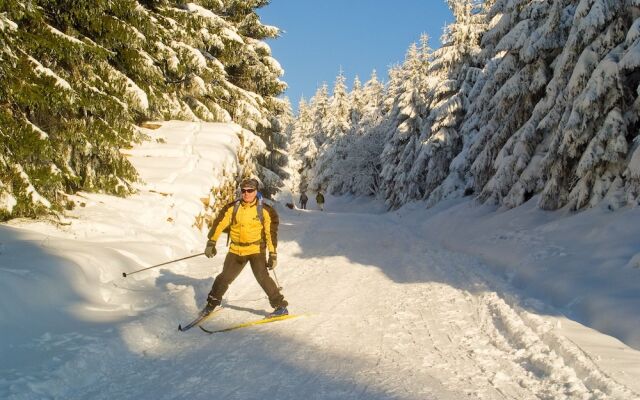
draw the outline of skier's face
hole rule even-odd
[[[249,187],[245,187],[247,188],[241,188],[242,198],[244,202],[250,203],[254,201],[257,195],[257,191],[255,188]]]

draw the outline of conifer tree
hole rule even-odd
[[[375,69],[370,78],[365,84],[362,92],[362,102],[359,113],[362,117],[352,127],[349,137],[353,139],[347,144],[349,149],[345,171],[351,171],[350,178],[345,180],[345,193],[368,196],[379,194],[380,186],[380,175],[382,168],[380,157],[384,147],[387,130],[383,124],[384,112],[384,100],[385,90],[384,86],[377,78]]]
[[[284,185],[285,180],[290,180],[292,171],[289,165],[289,156],[288,145],[294,119],[292,109],[288,98],[284,98],[281,103],[283,108],[278,114],[271,117],[271,134],[267,143],[267,151],[259,159],[260,165],[264,167],[260,169],[262,179],[264,186],[263,195],[271,197],[276,193],[276,191]]]
[[[423,91],[427,97],[429,113],[422,127],[418,146],[410,174],[411,178],[419,188],[419,196],[428,198],[448,175],[450,163],[459,152],[462,146],[462,139],[458,132],[468,104],[468,95],[475,82],[477,75],[476,61],[480,50],[480,37],[484,30],[483,16],[479,11],[479,4],[473,0],[448,1],[456,20],[447,27],[442,39],[443,44],[441,48],[432,53],[425,34],[421,39],[422,54],[430,58],[427,75],[431,78],[425,82],[427,86]]]
[[[122,194],[129,192],[127,181],[136,177],[133,168],[119,152],[119,148],[128,146],[134,138],[133,119],[123,95],[126,89],[121,86],[111,85],[94,72],[95,66],[105,65],[110,54],[90,39],[81,40],[62,31],[68,29],[63,23],[51,17],[46,7],[17,1],[3,3],[0,13],[10,26],[9,30],[3,29],[3,38],[9,46],[0,62],[9,79],[3,80],[0,99],[0,125],[6,140],[2,141],[2,162],[6,167],[2,176],[5,198],[14,198],[15,207],[4,207],[4,215],[35,215],[52,210],[60,210],[64,203],[63,193],[80,189],[101,190]],[[66,9],[59,8],[58,15],[65,15]]]
[[[417,147],[423,121],[427,114],[426,94],[424,92],[426,75],[424,73],[427,66],[425,61],[429,57],[423,57],[420,53],[417,46],[414,42],[409,48],[404,62],[399,71],[398,78],[400,82],[397,96],[389,116],[389,123],[386,144],[381,156],[383,168],[381,174],[384,181],[386,203],[390,207],[396,207],[404,203],[409,199],[418,197],[418,188],[411,179],[410,173]]]
[[[350,112],[351,108],[349,96],[347,92],[346,79],[341,69],[336,79],[327,111],[327,115],[324,121],[323,131],[329,146],[334,141],[338,139],[346,133],[350,127]]]
[[[312,136],[314,139],[315,143],[318,148],[324,144],[328,137],[327,133],[324,130],[326,123],[325,122],[329,112],[329,92],[327,84],[323,83],[318,89],[310,101],[310,106],[312,117]]]
[[[431,196],[430,200],[432,204],[439,199],[452,193],[462,194],[481,193],[483,199],[490,199],[491,193],[482,190],[495,172],[493,162],[502,147],[513,133],[526,123],[534,106],[540,97],[549,78],[549,72],[545,60],[558,49],[551,46],[545,51],[535,52],[535,57],[525,56],[526,43],[537,40],[541,37],[538,27],[542,26],[550,9],[547,3],[525,0],[513,2],[496,2],[491,9],[486,11],[486,18],[490,28],[483,36],[482,43],[483,49],[479,61],[485,61],[485,66],[478,74],[475,85],[466,97],[470,100],[465,120],[461,127],[460,134],[463,144],[460,155],[450,167],[451,173],[445,182]],[[547,34],[559,37],[567,33],[562,26],[556,26],[556,30]],[[562,42],[556,38],[548,43]],[[497,198],[493,197],[493,201],[501,201]]]
[[[365,106],[366,101],[363,97],[364,95],[363,91],[362,84],[358,76],[356,74],[354,81],[352,89],[349,93],[349,103],[350,107],[349,114],[349,125],[353,131],[353,127],[358,126],[362,117],[362,112]]]
[[[473,91],[477,97],[467,114],[461,130],[465,143],[458,159],[453,164],[447,182],[462,182],[462,187],[480,194],[481,199],[493,201],[511,207],[517,206],[539,193],[539,206],[551,209],[566,206],[577,209],[598,204],[605,200],[609,207],[616,207],[638,198],[634,194],[634,174],[629,166],[630,152],[637,134],[637,94],[634,89],[637,85],[637,52],[634,48],[635,32],[633,17],[639,6],[630,1],[582,1],[560,0],[541,2],[523,0],[515,2],[495,2],[490,12],[491,28],[483,38],[483,49],[487,62]]]
[[[384,93],[384,85],[377,80],[377,76],[374,70],[370,79],[363,88],[358,78],[355,78],[352,91],[346,96],[349,108],[347,112],[342,111],[342,127],[348,127],[345,133],[337,129],[337,136],[327,135],[327,139],[320,149],[321,156],[314,162],[312,188],[320,187],[333,194],[351,193],[365,195],[372,195],[377,191],[379,184],[378,176],[381,168],[379,161],[379,155],[384,143],[384,131],[380,129],[372,129],[381,123]],[[336,80],[338,99],[344,99],[345,88],[343,76],[341,73]],[[297,129],[304,125],[304,121],[309,118],[303,103],[296,124]],[[331,111],[331,104],[341,104],[332,96],[329,107]],[[327,119],[325,126],[330,126],[329,120],[337,121],[335,117]],[[341,110],[339,106],[334,109]],[[318,93],[322,93],[321,87]]]
[[[446,30],[442,47],[431,53],[425,39],[410,48],[403,64],[390,70],[380,119],[375,124],[366,123],[366,113],[352,108],[351,120],[356,122],[334,146],[321,148],[324,165],[334,165],[333,174],[325,167],[322,178],[335,191],[342,193],[354,190],[361,170],[355,160],[369,144],[364,140],[384,133],[384,147],[379,157],[381,190],[388,205],[393,208],[415,199],[425,198],[430,206],[447,197],[475,194],[481,200],[514,208],[538,194],[539,207],[553,209],[566,206],[575,209],[603,204],[612,209],[630,203],[637,204],[640,193],[640,142],[638,138],[639,114],[640,25],[637,21],[640,6],[636,0],[489,0],[449,0],[456,19]],[[370,104],[358,90],[351,95],[359,103]]]
[[[342,186],[342,180],[337,175],[342,176],[344,172],[340,165],[346,156],[345,137],[350,128],[350,120],[351,112],[350,97],[347,92],[346,83],[346,78],[341,70],[336,79],[332,95],[329,101],[326,115],[321,125],[324,141],[320,149],[321,156],[316,161],[313,172],[314,176],[312,186],[320,190],[325,190],[331,193],[336,193],[340,191]]]
[[[546,182],[540,200],[541,207],[554,209],[566,205],[576,209],[597,204],[607,197],[611,207],[619,207],[626,200],[619,192],[624,186],[624,173],[630,144],[637,135],[636,110],[633,106],[638,96],[638,91],[625,87],[625,83],[637,83],[638,63],[621,64],[621,60],[631,53],[630,59],[637,56],[627,40],[629,32],[633,37],[633,11],[640,12],[640,6],[632,1],[613,1],[597,0],[592,2],[581,1],[576,9],[571,29],[554,77],[568,79],[564,91],[565,99],[555,103],[554,108],[564,104],[564,114],[552,137],[547,155],[542,161],[541,168]],[[567,105],[566,99],[571,99]]]
[[[33,215],[53,209],[60,210],[64,203],[64,194],[80,190],[98,190],[126,194],[137,174],[118,150],[137,139],[133,124],[148,119],[177,119],[237,122],[259,134],[275,155],[285,143],[277,138],[281,127],[271,125],[287,107],[277,96],[287,87],[279,80],[282,70],[263,40],[276,37],[279,29],[261,24],[255,12],[256,8],[266,5],[268,1],[196,0],[187,3],[164,0],[30,1],[8,0],[0,4],[2,52],[0,71],[11,78],[0,82],[0,129],[3,139],[0,144],[0,212],[4,218],[16,215]]]
[[[290,165],[292,170],[295,174],[291,181],[290,187],[292,192],[299,192],[308,190],[309,184],[312,177],[311,173],[317,154],[317,149],[316,142],[313,136],[313,110],[303,97],[299,102],[298,111],[298,115],[290,129],[289,143]]]

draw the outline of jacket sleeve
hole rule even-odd
[[[217,241],[222,232],[230,225],[232,217],[235,202],[234,204],[233,202],[228,204],[221,210],[216,218],[213,223],[208,233],[207,238],[213,241]]]
[[[270,253],[277,253],[278,233],[279,217],[275,209],[270,206],[265,204],[263,208],[264,222],[264,230],[266,238],[266,242]]]

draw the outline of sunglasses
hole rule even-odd
[[[252,193],[257,189],[249,188],[247,189],[241,189],[241,193]]]

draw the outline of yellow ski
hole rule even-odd
[[[258,325],[290,319],[291,319],[303,316],[304,315],[284,315],[280,316],[251,321],[232,326],[227,328],[216,330],[209,330],[199,325],[199,328],[205,332],[210,334],[226,332],[239,329],[248,327]]]

